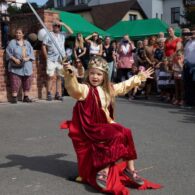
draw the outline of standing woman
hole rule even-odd
[[[156,45],[156,37],[154,36],[150,36],[152,37],[149,37],[148,41],[148,45],[144,47],[146,60],[146,68],[153,67],[154,67],[155,63],[155,61],[154,54],[157,46]],[[154,79],[149,78],[148,80],[147,78],[145,89],[146,89],[145,93],[145,97],[147,100],[149,95],[150,95],[152,87],[154,84]]]
[[[128,35],[125,35],[123,38],[119,47],[118,54],[119,54],[118,61],[118,71],[117,69],[118,75],[118,82],[123,81],[131,77],[132,75],[132,67],[134,63],[133,52],[135,49],[135,47],[133,43],[130,39]]]
[[[108,37],[105,37],[105,39],[103,47],[103,58],[108,62],[109,72],[108,71],[109,77],[110,82],[112,79],[113,68],[114,62],[114,50],[111,44],[111,42],[110,37],[106,36]]]
[[[102,56],[102,50],[103,48],[102,43],[99,42],[99,37],[98,33],[94,32],[93,34],[88,36],[88,37],[85,38],[85,40],[89,45],[89,53],[90,57],[97,56]]]
[[[75,61],[80,60],[82,63],[85,69],[87,69],[87,64],[85,58],[86,50],[86,46],[85,48],[83,36],[81,33],[78,33],[75,41],[74,50]]]
[[[24,95],[23,102],[29,103],[33,100],[29,99],[29,94],[31,83],[31,76],[33,72],[32,63],[33,60],[35,60],[33,49],[31,45],[28,41],[24,40],[24,34],[22,29],[17,27],[15,36],[16,38],[10,41],[8,47],[7,45],[6,51],[7,59],[9,60],[8,67],[11,83],[12,99],[12,103],[17,103],[17,96],[21,85],[22,83],[22,87]]]
[[[173,64],[177,63],[177,56],[176,58],[177,51],[182,50],[183,46],[182,45],[182,40],[181,38],[176,36],[175,33],[174,29],[171,27],[170,26],[167,30],[168,34],[168,37],[165,42],[165,56],[168,58],[170,71],[172,70],[173,66]],[[171,91],[174,91],[175,84],[173,83]],[[173,94],[173,99],[170,101],[174,101],[174,98],[175,94]],[[174,83],[173,77],[173,71],[172,73],[172,79]]]
[[[170,26],[167,30],[168,34],[168,36],[165,42],[165,56],[169,58],[172,58],[173,61],[174,56],[178,50],[182,49],[182,40],[181,38],[176,36],[175,33],[174,29],[171,27]]]

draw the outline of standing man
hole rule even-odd
[[[52,91],[53,85],[52,87],[52,82],[56,74],[56,88],[55,99],[58,100],[62,100],[62,98],[60,94],[59,95],[59,90],[61,86],[61,81],[60,72],[63,68],[62,62],[62,58],[55,46],[52,42],[48,36],[46,36],[43,41],[43,43],[42,47],[44,56],[47,61],[47,65],[46,72],[48,77],[47,84],[48,91],[47,94],[47,99],[48,101],[52,101],[53,100]],[[61,52],[63,55],[64,58],[66,56],[65,51],[65,41],[66,37],[71,35],[73,34],[73,30],[67,25],[66,24],[59,21],[55,21],[53,24],[53,30],[51,33],[51,34],[55,40],[61,50]],[[62,26],[66,28],[67,32],[61,32],[61,30]]]
[[[183,76],[184,82],[185,100],[185,106],[186,108],[190,108],[195,105],[195,54],[195,29],[194,27],[191,31],[192,36],[191,37],[186,43],[184,49],[184,63]]]

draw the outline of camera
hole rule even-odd
[[[127,40],[123,40],[124,45],[125,44],[129,43],[129,41]]]

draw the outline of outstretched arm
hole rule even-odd
[[[154,73],[154,69],[152,68],[147,69],[146,71],[142,71],[137,74],[139,75],[136,75],[127,80],[113,85],[114,89],[114,92],[115,96],[120,95],[124,95],[130,91],[132,89],[137,86],[140,86],[143,81],[144,83],[147,79],[148,78],[153,78],[150,76]]]

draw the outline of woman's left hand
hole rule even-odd
[[[151,67],[149,68],[148,69],[144,71],[140,71],[138,74],[138,76],[140,76],[142,81],[146,81],[149,77],[150,79],[154,78],[150,76],[154,73],[154,69]]]

